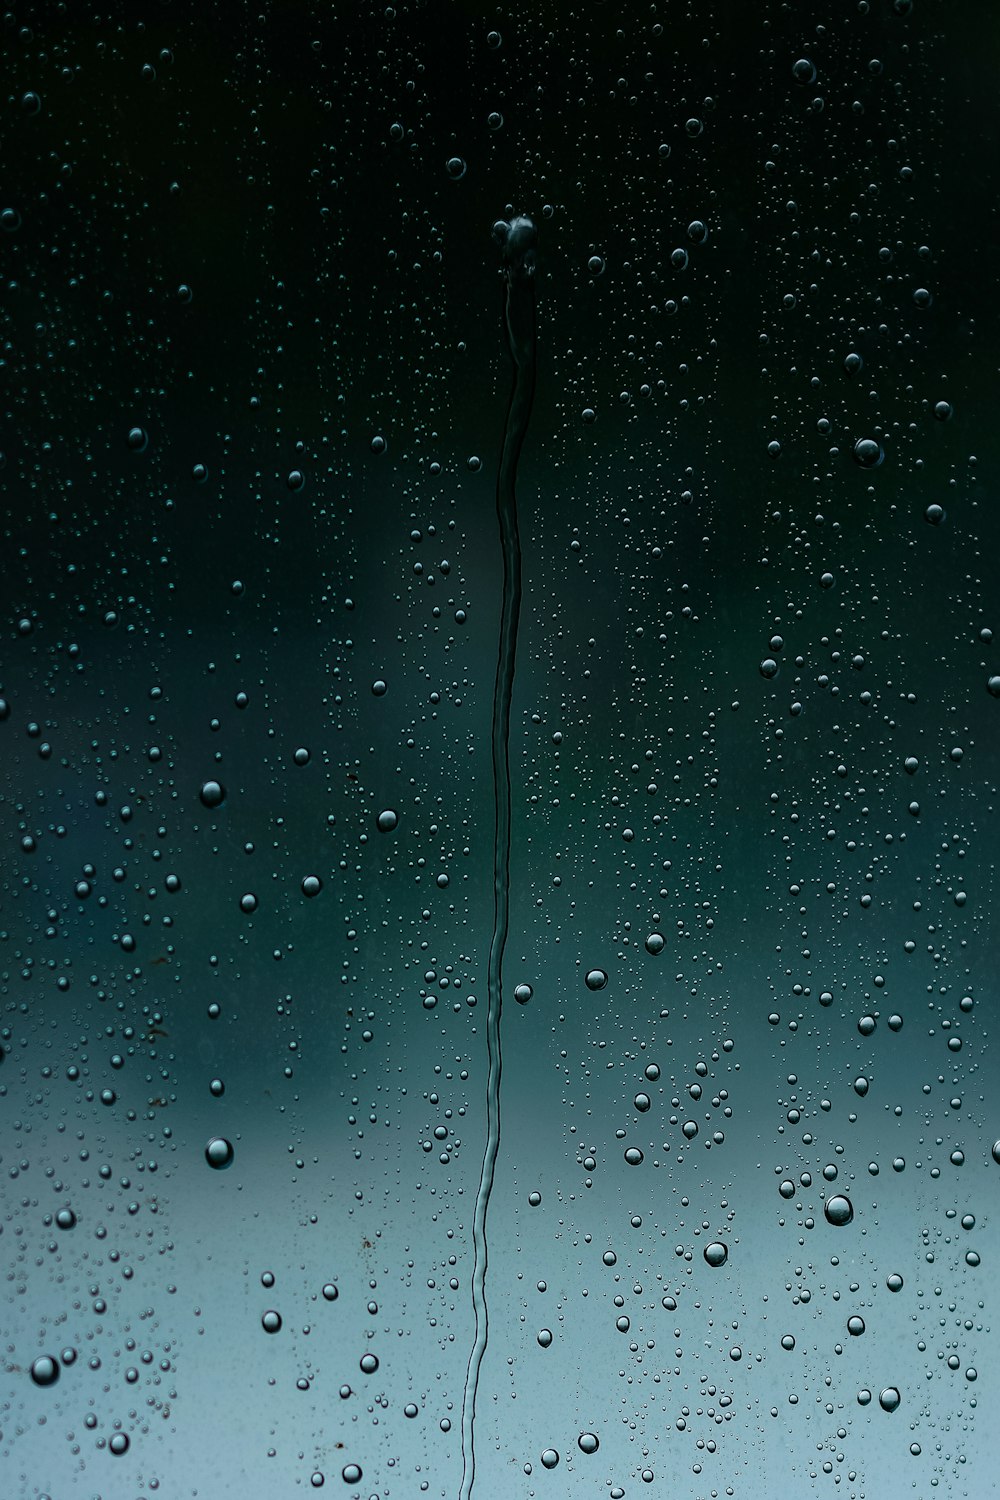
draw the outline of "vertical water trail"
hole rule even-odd
[[[485,1289],[487,1258],[486,1220],[495,1172],[500,1134],[502,968],[509,923],[510,805],[509,729],[521,598],[521,557],[516,505],[517,465],[530,417],[535,385],[536,348],[535,271],[536,228],[531,219],[521,216],[494,225],[494,235],[502,247],[505,288],[504,330],[514,372],[503,435],[496,496],[503,565],[502,599],[492,721],[492,762],[495,804],[494,874],[494,924],[488,963],[487,1046],[488,1050],[487,1135],[473,1224],[474,1264],[472,1281],[475,1333],[463,1395],[462,1428],[463,1471],[460,1500],[470,1500],[475,1477],[475,1410],[480,1369],[488,1340],[488,1316]]]

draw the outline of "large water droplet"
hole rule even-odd
[[[231,1166],[235,1154],[233,1146],[226,1138],[216,1137],[209,1140],[205,1148],[205,1158],[209,1165],[216,1170],[224,1170]]]
[[[854,1215],[853,1206],[849,1198],[841,1194],[836,1194],[826,1200],[824,1207],[824,1212],[828,1222],[832,1225],[838,1227],[844,1227],[852,1222]]]
[[[35,1384],[41,1387],[50,1386],[58,1380],[60,1372],[59,1365],[55,1357],[48,1355],[41,1355],[34,1360],[30,1368],[30,1375]]]

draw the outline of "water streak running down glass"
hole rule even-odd
[[[502,248],[505,286],[504,327],[514,375],[504,428],[497,484],[497,504],[503,567],[503,583],[492,726],[492,755],[495,807],[494,880],[494,924],[488,968],[488,1022],[487,1137],[473,1229],[474,1241],[473,1290],[476,1330],[463,1397],[462,1428],[463,1457],[462,1500],[470,1497],[475,1479],[475,1417],[479,1375],[488,1340],[488,1310],[485,1287],[488,1256],[486,1225],[499,1148],[502,1064],[501,1025],[503,990],[503,962],[509,929],[511,814],[510,759],[510,723],[522,589],[516,487],[518,461],[528,427],[535,388],[536,336],[535,278],[536,266],[536,228],[528,216],[521,216],[494,224],[494,236]]]

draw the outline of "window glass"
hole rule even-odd
[[[502,6],[433,1],[83,4],[13,5],[3,17],[3,548],[0,554],[0,1245],[5,1272],[0,1491],[32,1500],[338,1494],[367,1498],[984,1496],[994,1489],[1000,1109],[994,1035],[998,749],[997,21],[969,0],[708,0]]]

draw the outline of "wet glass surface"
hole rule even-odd
[[[994,1486],[1000,1098],[995,1043],[997,783],[1000,770],[998,555],[997,20],[967,0],[651,5],[21,5],[4,16],[2,552],[0,556],[0,1248],[4,1266],[0,1494],[35,1499],[296,1495],[494,1497],[987,1496]]]

